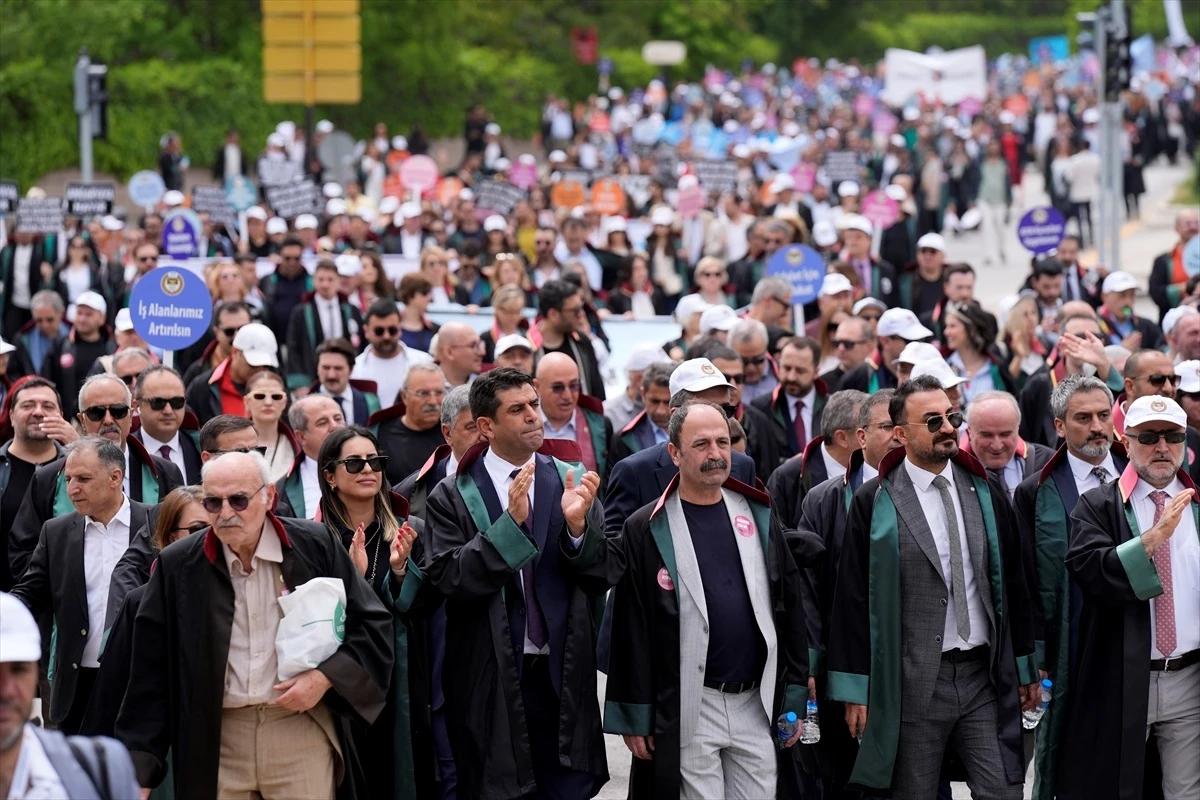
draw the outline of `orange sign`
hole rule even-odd
[[[455,177],[447,177],[440,180],[437,186],[437,194],[438,202],[444,207],[448,205],[451,201],[457,198],[464,186],[461,180]]]
[[[594,183],[591,190],[593,208],[602,215],[613,215],[622,214],[625,209],[625,195],[621,187],[614,179],[601,179]]]
[[[584,204],[586,200],[586,193],[584,188],[579,182],[572,180],[560,180],[552,189],[550,198],[553,205],[557,207],[575,208]]]

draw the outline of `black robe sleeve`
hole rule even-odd
[[[1030,600],[1030,608],[1033,619],[1033,634],[1036,642],[1044,641],[1045,631],[1044,607],[1042,602],[1040,582],[1037,570],[1037,534],[1036,505],[1040,475],[1036,472],[1018,485],[1013,498],[1013,510],[1023,566]]]
[[[1124,530],[1117,532],[1116,528],[1128,529],[1127,523],[1115,519],[1118,509],[1112,507],[1117,503],[1116,490],[1106,486],[1087,491],[1080,498],[1071,516],[1071,532],[1065,564],[1088,602],[1110,607],[1140,602],[1161,594],[1162,587],[1153,563],[1147,556],[1139,537],[1126,539]]]
[[[135,618],[130,676],[124,700],[121,705],[115,728],[116,737],[129,749],[141,787],[156,787],[166,776],[166,758],[172,743],[171,716],[167,711],[174,706],[170,683],[166,678],[170,673],[170,661],[168,654],[171,638],[167,629],[167,603],[164,570],[161,566],[151,575]]]
[[[650,509],[644,508],[626,521],[620,538],[626,568],[613,594],[611,646],[605,702],[604,731],[613,734],[647,736],[655,734],[655,659],[660,652],[669,652],[668,643],[654,640],[650,625],[656,615],[653,592],[658,588],[659,559],[651,541],[648,521]],[[671,629],[678,634],[677,625]]]
[[[1033,613],[1032,586],[1036,588],[1036,577],[1032,560],[1023,558],[1021,537],[1008,496],[1007,490],[1002,483],[994,478],[989,478],[988,482],[996,518],[996,527],[1000,544],[1013,655],[1018,658],[1031,655],[1035,650],[1035,639],[1040,640],[1042,636],[1042,625],[1040,616]]]
[[[870,563],[869,542],[876,492],[879,485],[878,477],[862,485],[853,497],[845,532],[837,585],[834,589],[833,605],[829,626],[828,671],[869,677],[871,665],[871,630],[869,608]]]
[[[780,606],[774,609],[781,661],[781,682],[784,687],[804,687],[805,693],[803,700],[797,697],[794,701],[802,705],[807,699],[807,682],[810,668],[808,650],[807,620],[808,610],[805,605],[800,571],[788,548],[780,521],[772,514],[770,521],[770,540],[774,549],[773,558],[778,561],[780,569]],[[790,698],[781,698],[786,709],[793,708]]]
[[[815,657],[809,665],[810,673],[815,675],[823,672],[826,649],[826,634],[821,612],[824,596],[834,588],[825,581],[827,570],[825,559],[828,549],[821,532],[832,523],[832,515],[828,513],[827,503],[823,502],[827,496],[826,492],[817,490],[808,494],[803,501],[798,530],[786,533],[793,556],[796,557],[796,539],[821,542],[822,554],[800,569],[806,624],[806,630],[810,651]]]

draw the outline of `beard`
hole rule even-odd
[[[1078,448],[1080,454],[1086,458],[1093,459],[1103,458],[1110,452],[1112,441],[1106,437],[1101,439],[1090,439]]]

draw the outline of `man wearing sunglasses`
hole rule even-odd
[[[259,282],[265,308],[270,312],[268,323],[277,339],[286,341],[290,320],[294,309],[302,304],[305,295],[314,289],[313,280],[302,263],[303,243],[293,236],[284,240],[277,253],[272,258],[278,260],[275,271],[263,277]],[[264,234],[263,242],[269,249],[270,245]]]
[[[227,453],[207,462],[203,471],[204,506],[213,526],[162,551],[145,590],[134,630],[135,652],[128,691],[114,730],[133,754],[140,784],[148,790],[165,780],[170,753],[175,793],[207,797],[250,796],[333,797],[353,756],[346,732],[351,722],[369,727],[384,707],[392,662],[392,616],[355,568],[346,550],[320,525],[304,520],[280,518],[270,511],[276,495],[264,457],[253,453]],[[315,578],[330,578],[345,589],[344,635],[335,652],[314,668],[279,681],[275,643],[283,613],[277,600]]]
[[[577,442],[581,450],[584,467],[601,476],[601,498],[611,462],[608,450],[613,433],[611,424],[603,414],[602,404],[597,400],[581,393],[578,365],[563,353],[548,353],[537,363],[534,387],[538,391],[545,439],[565,439]]]
[[[180,470],[170,461],[147,451],[141,440],[131,435],[133,398],[129,387],[115,376],[105,373],[89,377],[77,395],[81,411],[76,415],[85,436],[98,435],[112,442],[124,454],[125,468],[123,472],[122,489],[131,501],[152,504],[161,502],[172,489],[185,484]],[[36,469],[30,484],[30,490],[22,503],[11,532],[9,559],[14,578],[19,579],[24,572],[37,542],[38,533],[46,521],[70,512],[72,506],[64,468],[66,459],[61,457]]]
[[[65,447],[64,471],[70,505],[67,511],[42,525],[27,569],[13,590],[36,617],[53,613],[57,633],[51,663],[54,676],[47,718],[66,734],[78,734],[99,669],[99,658],[105,626],[110,581],[114,567],[129,546],[131,536],[147,522],[152,506],[130,500],[122,488],[126,457],[116,445],[106,438],[89,434]]]
[[[744,366],[744,381],[742,385],[742,403],[747,404],[762,396],[769,396],[779,386],[774,362],[769,355],[770,329],[762,321],[748,316],[737,323],[730,331],[728,337],[729,345],[740,357]],[[760,287],[768,281],[764,280]]]
[[[231,342],[230,355],[215,368],[201,372],[189,383],[186,394],[187,405],[196,415],[201,425],[219,414],[246,415],[244,400],[246,382],[257,372],[268,369],[278,370],[280,364],[277,340],[269,327],[260,323],[249,323],[237,330]]]
[[[933,336],[933,331],[923,325],[912,311],[906,308],[888,308],[880,317],[876,326],[877,348],[863,363],[845,375],[840,385],[841,389],[856,389],[871,394],[882,388],[895,388],[899,382],[896,363],[909,343],[925,340]]]
[[[188,485],[196,485],[200,480],[201,454],[198,438],[199,427],[194,416],[186,412],[183,380],[173,368],[155,364],[142,372],[135,385],[133,409],[137,412],[141,427],[131,435],[140,440],[149,452],[157,454],[174,464],[184,476]]]
[[[183,373],[184,385],[189,385],[194,378],[205,370],[214,369],[230,355],[234,336],[243,327],[252,321],[252,313],[249,304],[238,302],[222,303],[214,310],[211,331],[190,347],[176,355],[176,363],[186,366]]]
[[[539,309],[543,318],[539,325],[543,343],[535,355],[538,359],[550,352],[564,353],[579,365],[581,386],[584,393],[597,398],[602,402],[606,399],[604,384],[593,345],[589,337],[580,335],[576,329],[585,312],[585,302],[580,289],[569,281],[553,280],[543,285],[538,294]]]
[[[903,446],[882,459],[878,477],[863,484],[852,499],[829,627],[828,696],[844,704],[849,734],[864,736],[850,781],[871,789],[890,789],[896,797],[935,797],[945,750],[953,747],[965,765],[974,796],[1020,799],[1025,775],[1019,714],[1036,706],[1037,671],[1031,601],[1023,569],[1021,546],[1006,491],[976,460],[958,451],[958,430],[964,422],[935,377],[925,376],[902,383],[888,404],[896,438]]]
[[[401,341],[401,316],[395,302],[384,298],[374,300],[367,311],[363,329],[369,346],[357,356],[350,378],[376,382],[377,394],[383,408],[388,408],[397,401],[409,367],[416,363],[430,363],[434,360],[429,353],[408,347]]]
[[[1125,392],[1116,399],[1113,409],[1114,432],[1117,437],[1124,435],[1126,411],[1131,404],[1141,397],[1160,396],[1175,400],[1181,380],[1170,357],[1158,350],[1143,349],[1132,354],[1127,360],[1123,371]],[[1200,481],[1200,431],[1188,425],[1185,431],[1187,440],[1184,467],[1195,481]]]
[[[76,300],[74,325],[68,335],[55,341],[50,348],[41,367],[40,374],[55,384],[64,398],[65,412],[69,417],[79,410],[75,404],[75,396],[97,360],[116,351],[116,344],[112,336],[112,330],[106,325],[107,301],[95,291],[83,292]]]
[[[1064,735],[1058,797],[1142,796],[1145,742],[1151,733],[1157,740],[1162,776],[1162,797],[1200,796],[1200,762],[1195,755],[1200,726],[1200,512],[1193,480],[1184,472],[1186,416],[1182,408],[1168,397],[1142,396],[1127,406],[1124,440],[1130,461],[1120,478],[1085,493],[1074,511],[1066,565],[1083,596],[1077,648],[1088,655],[1076,662],[1063,729],[1079,735]]]
[[[538,396],[528,375],[512,368],[497,368],[481,375],[470,388],[471,411],[488,447],[470,450],[459,464],[456,480],[445,479],[429,494],[426,511],[428,559],[425,569],[428,581],[446,597],[446,651],[442,678],[449,740],[455,757],[460,795],[477,796],[486,789],[497,797],[545,796],[591,797],[607,772],[596,685],[594,601],[616,582],[624,566],[616,537],[605,537],[601,505],[596,501],[600,476],[537,453],[544,439]],[[488,758],[470,756],[486,751]]]

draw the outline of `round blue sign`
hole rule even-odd
[[[128,186],[128,192],[132,201],[139,206],[145,208],[150,208],[157,204],[166,192],[165,184],[160,174],[151,170],[144,170],[136,173],[131,177]]]
[[[196,274],[181,266],[164,266],[153,269],[139,280],[131,292],[129,306],[134,328],[149,345],[166,350],[179,350],[189,346],[201,338],[209,326],[212,313],[212,300],[205,282]]]
[[[185,259],[193,257],[196,253],[202,228],[202,223],[198,214],[190,209],[178,208],[167,213],[163,218],[162,245],[163,253],[172,258]]]
[[[791,245],[777,251],[767,264],[766,275],[782,277],[792,285],[792,305],[803,305],[815,299],[820,289],[826,273],[826,265],[821,255],[811,247],[804,245]]]
[[[1037,207],[1024,214],[1018,224],[1017,232],[1019,240],[1026,249],[1035,254],[1043,253],[1056,249],[1064,236],[1066,224],[1061,213],[1052,207]]]
[[[251,181],[245,176],[238,175],[227,178],[224,189],[225,196],[230,205],[239,213],[252,207],[257,201],[257,191]]]

